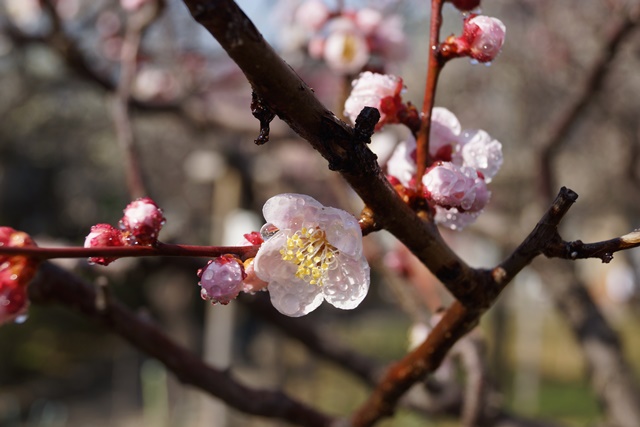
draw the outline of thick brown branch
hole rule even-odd
[[[118,302],[108,299],[97,303],[99,296],[94,287],[84,282],[75,276],[53,265],[45,263],[42,267],[39,274],[29,288],[30,299],[36,303],[57,303],[72,307],[85,315],[94,319],[124,338],[137,349],[159,360],[184,383],[195,386],[224,401],[231,406],[243,412],[266,417],[282,419],[297,425],[308,427],[329,427],[334,421],[331,417],[319,412],[279,391],[255,390],[247,387],[235,380],[229,372],[215,369],[207,365],[199,358],[171,340],[159,329],[149,321],[138,316]]]
[[[351,424],[355,427],[370,427],[382,418],[392,414],[401,396],[417,381],[437,369],[449,349],[463,336],[477,325],[480,317],[489,306],[493,304],[502,290],[512,279],[517,274],[537,256],[541,254],[548,243],[557,237],[557,226],[577,198],[577,193],[563,187],[551,206],[530,234],[511,256],[494,269],[483,271],[483,281],[485,291],[474,304],[465,305],[457,301],[450,306],[441,320],[431,332],[425,342],[398,362],[390,367],[370,397],[353,416]]]

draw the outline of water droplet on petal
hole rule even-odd
[[[275,225],[270,223],[265,223],[260,230],[260,234],[264,241],[266,241],[276,234],[279,230]]]

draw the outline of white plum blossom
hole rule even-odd
[[[362,69],[369,59],[370,53],[365,35],[358,29],[354,22],[346,18],[336,19],[330,24],[331,28],[324,42],[323,57],[329,67],[336,71],[346,74],[356,73]]]
[[[368,292],[370,280],[370,269],[363,252],[361,231],[357,220],[350,214],[339,209],[324,206],[309,196],[297,194],[282,194],[273,197],[266,202],[263,208],[263,214],[267,222],[261,231],[265,239],[254,260],[255,273],[260,279],[269,283],[268,289],[272,303],[276,309],[287,316],[298,317],[307,314],[315,309],[325,300],[337,308],[352,309],[359,305]]]
[[[485,181],[480,177],[475,169],[465,166],[459,167],[449,162],[444,162],[427,171],[422,179],[425,195],[430,200],[443,207],[450,208],[454,207],[462,211],[476,212],[482,210],[488,201],[490,193],[487,189]]]
[[[505,39],[506,27],[499,19],[482,15],[471,16],[471,17],[464,22],[463,34],[462,38],[468,43],[470,57],[480,62],[490,62],[500,53]]]
[[[407,51],[407,43],[403,28],[403,19],[398,15],[386,15],[375,9],[366,7],[355,10],[342,9],[331,11],[322,0],[307,0],[298,7],[293,15],[292,26],[297,29],[283,28],[285,34],[298,34],[302,32],[307,34],[307,49],[311,57],[324,60],[331,69],[339,73],[347,75],[358,73],[368,64],[373,63],[379,68],[389,61],[405,58]]]
[[[399,143],[387,163],[387,174],[396,178],[405,187],[409,187],[414,176],[416,174],[417,168],[415,157],[416,147],[416,140],[410,135],[406,140]]]
[[[359,77],[352,82],[352,90],[349,96],[345,102],[345,107],[344,114],[354,123],[361,110],[366,106],[376,108],[380,113],[380,119],[376,127],[380,129],[389,119],[382,107],[382,103],[385,98],[393,98],[399,97],[403,87],[403,82],[401,78],[393,75],[374,73],[368,71],[360,74]]]
[[[483,174],[486,183],[490,183],[492,179],[496,174],[503,163],[502,146],[500,142],[493,138],[485,130],[478,130],[474,131],[464,131],[461,138],[462,149],[461,150],[463,161],[463,165],[472,167]]]

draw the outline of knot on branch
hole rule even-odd
[[[273,111],[254,90],[252,93],[251,110],[252,114],[260,123],[260,134],[254,142],[258,145],[262,145],[269,141],[270,123],[276,115]]]
[[[367,146],[373,131],[368,130],[368,125],[375,116],[380,114],[375,109],[371,108],[375,113],[371,116],[366,115],[361,128],[352,129],[332,114],[328,114],[323,117],[323,132],[320,136],[325,147],[321,151],[322,155],[328,160],[328,166],[330,170],[358,176],[377,174],[380,169],[376,156]],[[377,121],[376,118],[373,127]]]
[[[375,130],[375,127],[381,116],[379,112],[376,108],[365,106],[358,115],[355,122],[355,127],[356,137],[361,141],[367,144],[370,143],[370,139]]]

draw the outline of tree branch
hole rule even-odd
[[[222,400],[231,406],[245,413],[283,420],[306,427],[330,427],[335,420],[329,416],[319,412],[279,391],[257,390],[248,388],[233,378],[230,372],[218,370],[207,365],[198,357],[169,339],[163,332],[147,320],[138,316],[117,301],[100,299],[94,287],[71,274],[49,263],[44,263],[41,268],[37,277],[29,286],[29,296],[32,302],[43,304],[57,303],[74,308],[83,314],[100,322],[106,327],[127,340],[131,345],[161,362],[178,377],[181,382],[197,387]]]
[[[260,98],[284,121],[296,132],[310,143],[329,163],[329,168],[340,172],[369,208],[375,212],[377,221],[402,241],[445,285],[456,298],[469,302],[473,301],[474,285],[477,281],[477,272],[461,260],[444,242],[435,225],[422,220],[399,197],[389,183],[377,163],[375,156],[352,128],[340,120],[320,103],[307,85],[277,54],[265,40],[253,24],[232,0],[183,0],[196,20],[212,34],[241,69]]]

